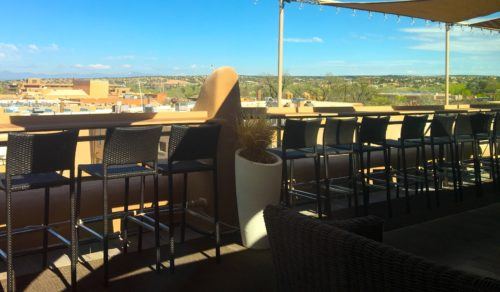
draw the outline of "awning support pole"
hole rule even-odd
[[[445,105],[449,105],[450,100],[449,99],[449,68],[450,50],[449,46],[450,38],[450,30],[451,26],[448,22],[445,27],[446,36],[445,47]]]
[[[284,10],[285,0],[279,0],[279,23],[278,46],[278,82],[277,97],[278,107],[282,107],[283,85],[283,41],[284,19]]]

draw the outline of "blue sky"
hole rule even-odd
[[[2,14],[0,21],[0,71],[45,73],[50,74],[101,74],[108,75],[155,74],[176,75],[207,74],[212,68],[227,65],[235,67],[240,74],[275,74],[277,59],[277,0],[87,0],[53,0],[49,1],[29,0],[1,0]],[[404,74],[433,75],[442,74],[444,65],[444,28],[436,24],[402,17],[398,22],[397,17],[373,14],[371,18],[367,12],[344,10],[293,3],[286,6],[285,27],[285,72],[294,75],[371,75]],[[453,28],[452,35],[451,73],[458,74],[500,75],[500,34],[460,28]]]

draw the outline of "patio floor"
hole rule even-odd
[[[500,196],[496,195],[497,190],[491,185],[487,185],[484,197],[477,197],[473,188],[466,190],[463,202],[455,203],[452,192],[442,192],[440,208],[427,209],[425,196],[412,196],[412,212],[408,215],[404,210],[404,198],[393,199],[394,217],[390,219],[386,218],[386,231],[383,237],[386,243],[444,265],[449,265],[486,276],[500,278],[500,244]],[[184,244],[177,244],[178,259],[175,274],[170,274],[167,269],[160,273],[156,273],[151,265],[154,258],[153,250],[145,250],[141,253],[133,252],[134,248],[126,255],[120,254],[116,247],[119,242],[115,241],[115,250],[109,253],[114,254],[110,262],[111,281],[108,291],[129,291],[133,290],[156,291],[274,291],[275,285],[272,258],[269,250],[262,251],[250,250],[243,247],[237,234],[223,236],[222,263],[217,265],[213,257],[213,240],[192,237]],[[18,276],[16,280],[18,289],[30,291],[57,291],[69,289],[69,268],[66,261],[59,259],[63,257],[63,250],[54,250],[50,258],[59,260],[59,264],[43,271],[40,268],[41,255],[30,255],[16,258]],[[78,287],[80,291],[106,291],[102,284],[102,253],[94,249],[94,256],[85,256],[85,264],[79,264],[79,275]],[[382,217],[386,217],[385,193],[373,193],[372,198],[371,213]],[[338,196],[333,202],[335,218],[346,218],[353,215],[353,209],[345,209],[346,199]],[[301,204],[294,208],[305,213],[314,208],[314,204]],[[0,276],[1,284],[5,288],[5,272],[2,264]],[[167,247],[164,247],[163,256],[168,254]],[[163,263],[168,266],[166,259]]]

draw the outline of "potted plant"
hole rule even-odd
[[[243,244],[245,247],[257,249],[264,249],[269,247],[266,229],[263,216],[263,211],[266,206],[270,204],[278,204],[280,196],[282,167],[282,161],[280,157],[267,151],[267,148],[271,145],[274,135],[274,129],[269,120],[260,118],[258,119],[245,119],[238,125],[237,129],[240,148],[235,152],[235,172],[237,203],[240,228]]]

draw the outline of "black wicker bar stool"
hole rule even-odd
[[[429,195],[429,189],[427,167],[427,163],[425,163],[425,142],[424,144],[425,128],[427,123],[428,117],[427,115],[405,115],[403,120],[400,137],[398,140],[387,140],[388,152],[391,157],[391,148],[397,149],[397,167],[395,173],[396,180],[397,196],[399,197],[400,182],[401,180],[405,192],[406,206],[406,211],[410,213],[410,204],[409,187],[410,181],[415,183],[415,193],[417,193],[419,183],[426,187],[427,203],[429,208],[431,205]],[[407,149],[415,149],[415,164],[411,168],[407,162]],[[422,166],[423,177],[420,171],[420,166]]]
[[[474,144],[473,156],[475,168],[475,181],[478,188],[478,195],[482,195],[482,175],[483,171],[487,172],[495,184],[496,181],[494,162],[494,158],[492,152],[493,147],[491,138],[492,134],[492,123],[494,116],[490,114],[480,113],[475,113],[470,116],[470,120],[472,129]],[[485,157],[483,156],[482,145],[489,150],[489,156]]]
[[[455,151],[453,145],[453,127],[457,116],[453,115],[435,114],[431,122],[430,129],[430,136],[424,138],[424,143],[431,149],[431,158],[432,176],[434,183],[434,188],[436,200],[436,205],[440,207],[440,192],[444,178],[449,176],[444,172],[451,168],[455,200],[458,200],[457,167],[455,156]],[[448,150],[449,160],[445,154],[445,150]],[[436,147],[438,147],[438,153],[436,153]],[[427,162],[428,158],[426,157],[425,161]]]
[[[358,209],[357,187],[355,181],[354,169],[355,165],[354,154],[353,150],[355,134],[357,127],[357,118],[327,118],[324,126],[323,139],[322,145],[318,147],[318,155],[322,156],[324,161],[324,173],[326,193],[325,196],[325,213],[329,218],[331,215],[331,192],[336,193],[345,194],[348,198],[348,206],[351,207],[351,201],[354,196],[355,209]],[[348,171],[347,176],[332,178],[329,172],[329,161],[332,156],[344,156],[348,155]]]
[[[76,239],[75,243],[78,244],[79,230],[85,231],[102,241],[103,245],[104,277],[104,284],[108,285],[108,265],[109,219],[120,218],[124,221],[131,221],[136,223],[141,227],[150,227],[135,217],[141,218],[144,214],[144,182],[146,176],[154,176],[154,193],[155,227],[151,228],[155,233],[156,261],[156,270],[160,272],[160,244],[159,229],[158,183],[157,166],[159,141],[162,131],[162,126],[142,127],[116,128],[107,130],[102,164],[78,165],[76,209],[75,219]],[[80,218],[80,201],[82,197],[81,185],[83,172],[90,175],[90,179],[101,180],[103,185],[103,215],[92,218]],[[124,211],[109,214],[108,196],[107,189],[108,181],[114,179],[125,179]],[[129,180],[133,177],[141,177],[140,208],[139,213],[133,213],[128,210]],[[78,250],[77,245],[72,255],[73,261],[71,269],[73,274],[76,278],[76,269]],[[103,220],[103,230],[101,235],[88,224]],[[127,227],[123,231],[124,251],[126,251],[127,237]]]
[[[356,171],[361,180],[363,195],[363,202],[364,214],[368,214],[371,188],[386,189],[388,217],[392,217],[391,189],[390,174],[390,158],[388,154],[388,147],[386,141],[386,134],[390,119],[387,115],[382,117],[363,117],[357,136],[357,140],[353,148],[358,164]],[[371,172],[372,165],[371,160],[371,154],[374,152],[383,152],[384,165],[383,178],[379,176],[380,172]],[[364,157],[366,154],[366,164]],[[369,184],[372,180],[373,184]],[[385,185],[380,185],[381,182]]]
[[[13,265],[13,235],[36,231],[43,231],[43,267],[47,266],[48,235],[50,234],[65,244],[70,247],[72,242],[64,237],[51,228],[49,215],[50,195],[50,187],[69,185],[69,196],[74,198],[74,164],[76,147],[79,130],[70,130],[56,133],[42,134],[12,133],[8,134],[6,165],[6,173],[2,175],[0,187],[6,193],[6,233],[1,234],[7,237],[7,254],[0,249],[0,256],[7,261],[7,291],[15,291],[15,277]],[[42,226],[31,226],[17,229],[13,229],[12,210],[12,193],[32,189],[45,189],[44,204],[44,221]],[[68,206],[68,215],[72,214],[73,206]],[[69,177],[63,176],[63,171],[69,171]],[[74,287],[77,279],[72,277],[71,282]]]
[[[170,254],[169,253],[170,272],[174,272],[175,266],[174,214],[174,198],[173,200],[174,186],[173,179],[175,174],[182,174],[184,183],[183,188],[183,196],[181,210],[182,214],[181,231],[181,242],[185,241],[186,221],[186,214],[188,213],[199,218],[211,221],[214,225],[214,231],[216,258],[218,264],[220,261],[220,248],[221,244],[219,214],[218,180],[217,173],[217,155],[219,136],[221,125],[216,123],[197,126],[189,126],[173,125],[171,128],[168,149],[168,157],[167,161],[161,161],[158,165],[159,173],[168,177],[168,201],[169,225],[160,224],[160,228],[168,230],[169,234]],[[213,218],[190,209],[187,202],[188,174],[198,172],[208,172],[213,173]]]
[[[269,151],[281,157],[283,161],[282,180],[282,192],[281,201],[287,206],[292,205],[292,196],[302,197],[316,201],[317,205],[317,213],[319,218],[322,218],[322,203],[320,175],[320,159],[317,153],[317,137],[319,129],[321,125],[321,119],[300,120],[292,119],[286,119],[285,124],[282,143],[280,148],[269,149]],[[294,161],[298,159],[314,159],[314,166],[316,193],[314,194],[301,190],[295,188],[293,172],[294,168]]]

